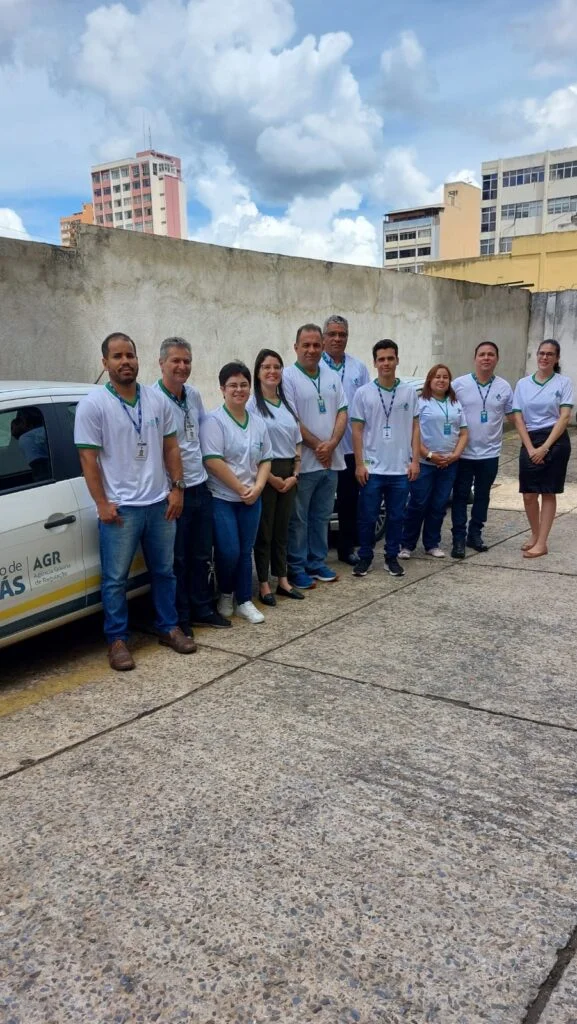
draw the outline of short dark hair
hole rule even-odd
[[[377,360],[376,359],[377,351],[388,349],[392,349],[398,358],[398,347],[397,343],[390,339],[383,339],[378,341],[374,344],[372,349],[373,361]]]
[[[308,323],[299,327],[296,334],[296,343],[298,343],[300,337],[303,332],[314,332],[318,333],[322,342],[323,334],[321,328],[319,325],[312,323]]]
[[[224,365],[219,372],[219,386],[224,387],[229,379],[233,376],[239,375],[244,376],[250,385],[252,382],[251,373],[248,367],[243,362],[236,360],[237,361],[232,361]]]
[[[473,354],[476,356],[480,348],[484,346],[488,345],[494,348],[497,358],[499,358],[499,350],[498,346],[495,342],[491,341],[485,341],[478,343]]]
[[[114,340],[118,339],[131,343],[136,355],[136,347],[132,338],[123,332],[113,332],[106,336],[106,337],[102,343],[101,348],[102,355],[104,358],[108,358],[109,348],[109,343]]]
[[[556,349],[557,359],[554,365],[553,370],[556,374],[561,372],[560,359],[561,347],[558,341],[554,339],[545,339],[538,345],[537,354],[545,343],[551,345]]]

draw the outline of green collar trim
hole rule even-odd
[[[125,398],[118,394],[118,393],[110,382],[105,383],[105,388],[115,397],[119,399],[124,403],[134,408],[137,404],[139,400],[140,394],[140,389],[137,383],[136,390],[136,394],[135,399],[131,401]]]
[[[158,384],[163,393],[170,399],[179,403],[186,399],[186,392],[183,384],[182,391],[182,398],[177,398],[170,390],[166,388],[161,378],[158,379]]]
[[[277,401],[270,400],[265,397],[264,398],[264,394],[263,397],[266,403],[273,406],[273,407],[278,408],[280,407],[282,403],[280,398],[279,397]]]
[[[540,381],[536,379],[536,375],[534,374],[533,373],[531,380],[532,378],[533,382],[539,386],[543,387],[544,386],[555,376],[555,372],[554,372],[544,381]]]
[[[390,393],[398,387],[401,382],[399,378],[395,378],[394,384],[390,387],[387,387],[380,384],[378,378],[374,378],[374,383],[378,386],[380,390],[385,391]]]
[[[303,366],[296,360],[295,365],[307,378],[313,380],[317,380],[320,376],[320,364],[317,368],[316,374],[309,374]]]
[[[493,383],[495,379],[495,375],[492,375],[488,381],[484,382],[479,381],[474,371],[471,375],[478,386],[482,387],[486,387]]]
[[[244,423],[240,423],[232,414],[229,410],[224,403],[222,407],[226,413],[235,424],[241,429],[246,430],[248,426],[249,420],[249,414],[245,409],[245,419]]]

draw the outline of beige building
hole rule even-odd
[[[94,218],[93,203],[84,203],[82,211],[65,217],[60,218],[60,223],[61,245],[69,247],[76,245],[76,237],[79,224],[94,224]]]
[[[510,252],[506,254],[478,257],[473,259],[430,262],[422,271],[431,276],[495,285],[507,285],[511,287],[521,287],[540,292],[577,289],[577,230],[527,235],[513,238]]]
[[[409,209],[391,211],[384,216],[383,227],[383,266],[387,269],[409,272],[421,272],[429,261],[470,257],[478,255],[481,191],[477,186],[459,181],[444,184],[442,202]]]

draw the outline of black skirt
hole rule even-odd
[[[521,447],[519,458],[519,489],[521,493],[553,494],[563,493],[568,463],[571,451],[571,445],[568,433],[566,430],[551,447],[543,462],[535,465],[530,459],[525,446]],[[529,431],[529,436],[534,448],[540,447],[547,439],[551,431],[550,427],[543,430]]]

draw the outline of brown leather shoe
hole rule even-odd
[[[128,671],[135,668],[135,663],[125,641],[117,639],[109,646],[108,653],[108,657],[111,668],[117,671]]]
[[[187,637],[184,633],[181,628],[177,626],[168,633],[159,635],[159,643],[163,645],[168,646],[177,653],[182,654],[190,654],[197,651],[197,646],[192,637]]]

